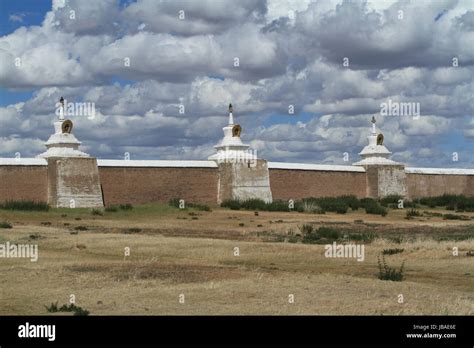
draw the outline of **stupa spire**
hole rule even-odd
[[[59,120],[61,120],[61,121],[65,119],[64,116],[64,99],[61,95],[61,97],[59,101],[60,105],[59,108],[60,106],[59,115]]]
[[[233,108],[231,103],[230,102],[228,110],[229,112],[229,125],[234,125],[233,114]]]

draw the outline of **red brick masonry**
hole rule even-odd
[[[181,198],[189,202],[199,202],[213,204],[217,203],[218,177],[218,168],[178,167],[118,167],[108,166],[98,168],[105,202],[106,205],[125,203],[137,204],[151,202],[166,202],[172,198]],[[312,196],[335,196],[353,194],[359,197],[366,197],[366,172],[283,169],[275,169],[269,168],[270,182],[273,199],[296,199]],[[47,201],[47,165],[14,165],[0,165],[0,203],[9,200],[26,200]],[[474,175],[432,174],[419,174],[407,173],[407,187],[409,197],[434,196],[445,193],[462,194],[469,196],[474,196]]]
[[[474,175],[460,175],[438,174],[407,174],[407,187],[408,195],[410,199],[419,197],[438,196],[445,193],[454,194],[463,194],[467,196],[474,196]]]
[[[99,167],[99,171],[100,179],[103,191],[105,205],[125,203],[137,204],[151,202],[166,202],[173,198],[178,198],[183,199],[188,202],[216,203],[217,199],[218,175],[217,168],[185,168],[179,167],[175,168],[159,167],[150,168],[146,167]]]
[[[345,195],[355,195],[362,198],[366,196],[366,172],[348,172],[326,171],[301,170],[287,169],[270,169],[270,183],[273,199],[281,199],[285,200],[292,199],[298,199],[308,197],[336,196]]]
[[[20,165],[18,166],[9,165],[5,166],[0,166],[0,203],[9,200],[33,200],[46,202],[48,194],[47,173],[47,166],[26,166]]]

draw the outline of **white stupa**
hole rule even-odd
[[[241,126],[235,123],[234,125],[232,104],[229,104],[229,122],[227,126],[223,127],[224,137],[218,145],[214,146],[217,151],[217,153],[207,158],[210,160],[214,160],[218,162],[222,162],[238,160],[244,161],[249,160],[254,160],[258,157],[249,151],[250,146],[243,143],[240,137],[241,131]]]
[[[373,117],[371,123],[372,121],[372,129],[371,134],[367,137],[369,144],[363,148],[363,149],[359,154],[363,159],[358,162],[352,164],[357,165],[396,165],[400,164],[388,158],[392,154],[383,144],[383,140],[384,138],[382,133],[377,134],[376,129],[375,123],[376,123],[375,117]]]
[[[64,100],[61,96],[60,103],[60,111],[59,120],[54,123],[55,133],[51,135],[46,143],[47,151],[37,156],[42,158],[59,157],[89,157],[89,155],[79,150],[79,147],[81,143],[72,133],[73,122],[69,120],[65,120],[64,115]]]

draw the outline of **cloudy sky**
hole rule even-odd
[[[205,159],[214,152],[213,146],[219,141],[227,121],[227,104],[233,103],[235,120],[243,126],[242,138],[268,160],[310,163],[349,164],[359,159],[358,153],[366,144],[372,115],[376,115],[378,128],[385,134],[385,144],[393,153],[392,158],[410,166],[474,168],[474,4],[473,0],[361,1],[323,0],[185,0],[162,1],[76,0],[0,0],[0,157],[12,157],[19,151],[22,157],[32,157],[44,151],[44,141],[51,135],[57,101],[62,95],[69,102],[95,103],[95,118],[73,115],[74,133],[83,143],[82,150],[100,158],[121,159],[127,151],[133,159]],[[381,115],[381,104],[393,102],[419,106],[419,118],[413,111],[408,115]]]

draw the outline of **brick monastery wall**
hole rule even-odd
[[[15,166],[11,165],[3,166],[0,165],[0,203],[10,200],[30,200],[47,202],[47,166],[35,166],[19,165]]]
[[[348,172],[303,170],[285,169],[274,169],[270,168],[270,182],[272,194],[274,200],[280,199],[284,200],[293,199],[299,199],[307,197],[337,196],[344,195],[355,195],[361,198],[366,197],[366,176],[365,172]]]
[[[101,165],[99,159],[99,174],[106,205],[125,203],[137,204],[151,202],[166,202],[172,198],[181,198],[189,202],[216,204],[218,192],[218,168],[205,165],[204,167],[166,166],[153,167]],[[270,162],[269,167],[270,182],[273,199],[298,199],[311,196],[335,196],[353,194],[359,197],[365,197],[367,193],[367,176],[363,170],[334,170],[325,170],[321,169],[305,170],[298,169],[298,164],[285,164],[290,168],[284,169]],[[33,159],[20,165],[0,159],[0,202],[11,200],[24,200],[47,201],[48,193],[48,171],[46,165],[38,165],[39,160]],[[440,195],[444,193],[461,194],[474,197],[474,175],[449,173],[437,174],[416,173],[408,168],[406,176],[407,189],[409,198]],[[30,162],[37,165],[29,165]]]
[[[406,181],[407,183],[407,188],[409,199],[415,198],[441,195],[445,193],[452,194],[463,194],[467,196],[474,196],[474,175],[464,175],[442,174],[422,174],[408,173]]]
[[[99,167],[99,172],[104,198],[105,205],[128,203],[135,204],[139,204],[151,202],[167,202],[173,198],[178,198],[183,199],[188,202],[203,203],[216,203],[217,199],[218,175],[217,168],[171,168],[161,167],[157,168],[141,167]]]

